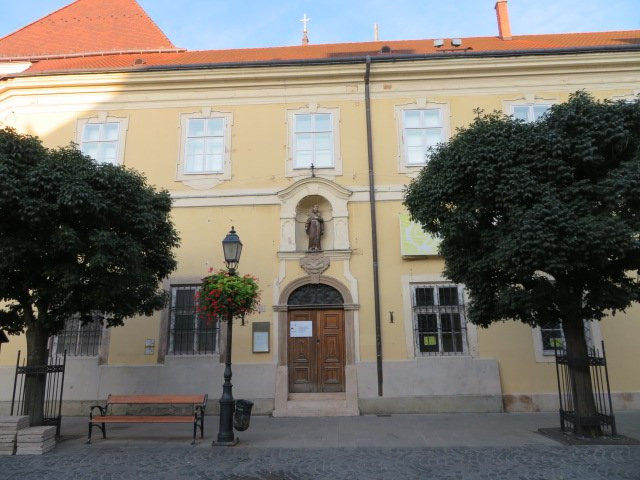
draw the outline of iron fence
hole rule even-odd
[[[61,413],[64,381],[66,365],[66,351],[60,356],[50,356],[46,365],[26,366],[26,359],[22,359],[22,366],[21,363],[21,351],[18,350],[11,406],[11,415],[24,415],[26,402],[25,395],[25,380],[27,376],[45,376],[45,390],[43,420],[42,425],[56,426],[56,435],[59,436],[61,427]]]
[[[615,417],[613,411],[604,342],[601,342],[601,352],[595,347],[589,349],[587,359],[596,409],[596,419],[582,417],[577,415],[574,409],[574,398],[567,355],[564,349],[555,348],[555,359],[560,408],[559,408],[561,427],[563,432],[567,430],[567,425],[594,424],[594,420],[598,422],[603,433],[613,437],[617,436]]]

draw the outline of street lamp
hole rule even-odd
[[[231,366],[232,346],[232,321],[233,317],[232,313],[228,313],[227,318],[226,351],[226,357],[224,375],[223,393],[219,401],[220,408],[219,429],[217,440],[213,442],[213,446],[231,446],[238,443],[238,439],[234,436],[233,425],[234,403],[231,380],[232,376]],[[233,226],[222,242],[223,250],[226,264],[230,275],[235,275],[242,249],[242,244]]]

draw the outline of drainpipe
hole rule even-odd
[[[371,115],[370,88],[369,82],[370,78],[371,56],[366,56],[366,67],[364,80],[365,86],[366,121],[367,137],[367,147],[369,174],[369,186],[370,208],[372,232],[373,276],[375,317],[376,343],[376,356],[378,388],[378,396],[383,396],[382,344],[381,339],[380,299],[379,288],[378,259],[377,225],[376,216],[374,170],[372,144]]]

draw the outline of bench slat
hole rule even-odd
[[[194,423],[194,415],[190,416],[103,416],[93,417],[91,421],[94,423]]]
[[[108,404],[193,404],[202,405],[205,401],[205,395],[109,395],[107,401]]]

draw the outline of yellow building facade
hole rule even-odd
[[[75,142],[91,157],[143,171],[151,184],[169,191],[174,201],[172,217],[181,238],[177,270],[162,284],[171,298],[166,308],[150,317],[133,318],[117,329],[72,326],[50,342],[52,351],[68,350],[64,413],[85,415],[89,406],[111,394],[208,393],[211,400],[220,396],[223,382],[225,328],[202,324],[195,312],[193,293],[210,268],[224,268],[221,241],[233,224],[244,244],[238,272],[256,275],[262,291],[257,313],[233,323],[233,396],[253,400],[259,413],[290,415],[356,415],[361,413],[556,410],[557,388],[553,358],[548,348],[559,332],[543,332],[515,322],[498,323],[485,330],[464,321],[468,293],[442,276],[443,262],[431,242],[408,221],[402,202],[404,188],[426,163],[430,144],[445,141],[473,119],[475,108],[504,111],[530,121],[552,104],[565,101],[570,93],[583,88],[599,99],[632,98],[640,92],[640,48],[550,49],[544,53],[515,49],[407,55],[390,42],[390,52],[368,43],[365,55],[226,63],[160,65],[154,68],[58,69],[16,72],[17,61],[4,62],[15,69],[0,80],[0,125],[39,136],[50,148]],[[593,345],[606,342],[615,410],[640,408],[640,379],[633,368],[640,331],[640,307],[586,327]],[[10,336],[0,353],[0,406],[9,403],[17,352],[27,350],[23,337]],[[310,251],[305,225],[313,206],[317,205],[324,224],[320,251]]]

